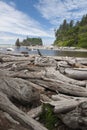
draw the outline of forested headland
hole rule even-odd
[[[40,38],[28,38],[28,37],[25,39],[21,42],[20,43],[19,38],[16,40],[15,45],[18,46],[29,46],[33,45],[31,46],[39,45],[43,45],[42,39]]]
[[[60,24],[59,28],[55,30],[55,34],[56,40],[54,41],[54,45],[61,46],[70,46],[68,47],[72,46],[76,47],[87,48],[87,14],[83,16],[81,20],[76,22],[75,24],[73,20],[72,20],[68,23],[66,19],[65,19],[61,25]]]

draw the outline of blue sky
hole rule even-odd
[[[76,21],[81,19],[81,17],[85,14],[87,14],[87,0],[0,0],[0,44],[14,44],[17,38],[21,39],[20,40],[20,41],[27,37],[41,37],[43,41],[44,44],[47,45],[52,44],[55,38],[54,33],[54,29],[58,28],[61,23],[62,23],[64,19],[67,19],[68,22],[72,19]]]

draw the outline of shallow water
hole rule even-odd
[[[63,56],[76,57],[87,57],[87,52],[84,52],[80,51],[82,52],[76,51],[65,51],[55,50],[41,49],[40,50],[41,54],[44,56]],[[14,53],[28,52],[28,54],[38,54],[37,50],[30,50],[25,47],[15,48],[17,47],[11,47],[14,48]],[[7,47],[3,47],[5,48],[0,48],[0,52],[7,52]]]

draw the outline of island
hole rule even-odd
[[[42,46],[43,44],[42,39],[40,38],[30,38],[28,37],[25,39],[21,42],[20,42],[18,37],[17,41],[16,39],[15,46],[21,47],[19,46],[36,46],[37,45]]]

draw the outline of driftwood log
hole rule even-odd
[[[14,105],[12,104],[5,94],[0,92],[0,108],[1,110],[6,112],[16,120],[22,124],[26,127],[30,129],[31,130],[48,130],[44,127],[39,123],[34,120],[30,117],[25,114],[25,113],[20,110]]]
[[[86,87],[86,82],[85,81],[81,81],[77,80],[67,77],[59,72],[58,69],[56,72],[56,69],[52,67],[48,68],[46,68],[46,72],[45,76],[48,78],[50,78],[62,81],[66,83],[69,83],[73,85],[74,83],[74,85],[78,85],[81,86]]]
[[[66,75],[74,79],[81,80],[87,80],[87,68],[83,68],[79,69],[78,67],[78,69],[74,68],[66,68],[64,72],[65,72]]]
[[[61,74],[59,71],[61,64],[65,67],[62,71],[63,73],[68,66],[70,68],[69,69],[73,68],[72,60],[76,61],[75,65],[80,65],[79,67],[83,68],[83,66],[87,64],[87,60],[86,58],[82,59],[78,58],[58,57],[53,57],[33,56],[29,56],[25,57],[24,55],[4,54],[0,54],[0,106],[0,110],[7,113],[12,118],[13,122],[19,123],[20,127],[20,129],[18,130],[28,130],[26,129],[33,130],[48,130],[45,127],[36,121],[35,120],[41,114],[42,110],[42,106],[45,102],[46,103],[51,105],[54,112],[62,121],[63,123],[71,129],[71,128],[76,129],[86,130],[87,128],[87,112],[87,101],[87,90],[86,85],[87,87],[87,82],[86,82],[83,77],[83,81],[79,80],[76,80],[68,77],[64,74]],[[18,108],[16,102],[25,106],[28,105],[35,104],[37,105],[32,105],[32,107],[28,109],[30,110],[24,112]],[[17,124],[16,127],[17,129]]]
[[[23,103],[24,102],[29,103],[27,102],[39,101],[40,97],[39,91],[34,87],[33,86],[34,86],[32,83],[32,86],[26,81],[25,81],[21,79],[16,79],[18,78],[15,79],[7,77],[1,77],[0,80],[0,91],[6,94],[9,98],[13,100],[13,99],[17,99],[19,101]]]
[[[72,128],[76,130],[77,129],[86,130],[87,128],[87,101],[85,102],[83,102],[76,107],[77,108],[65,114],[61,114],[61,116],[60,117],[63,122],[70,128]]]
[[[87,89],[82,87],[76,86],[78,85],[74,85],[67,83],[65,83],[59,80],[60,81],[56,80],[42,77],[44,78],[40,79],[42,80],[36,79],[33,80],[33,79],[30,80],[34,83],[36,83],[36,84],[41,86],[47,89],[57,92],[63,93],[69,95],[78,96],[87,97]]]
[[[21,124],[13,119],[8,113],[1,111],[0,112],[0,130],[10,130],[8,129],[17,130],[31,130],[28,128],[26,128]]]
[[[74,63],[70,61],[66,62],[62,61],[64,62],[59,62],[58,64],[58,68],[60,72],[61,73],[71,78],[78,80],[86,80],[87,78],[87,66],[83,67],[83,65],[79,64],[78,68],[77,65],[79,63]]]

